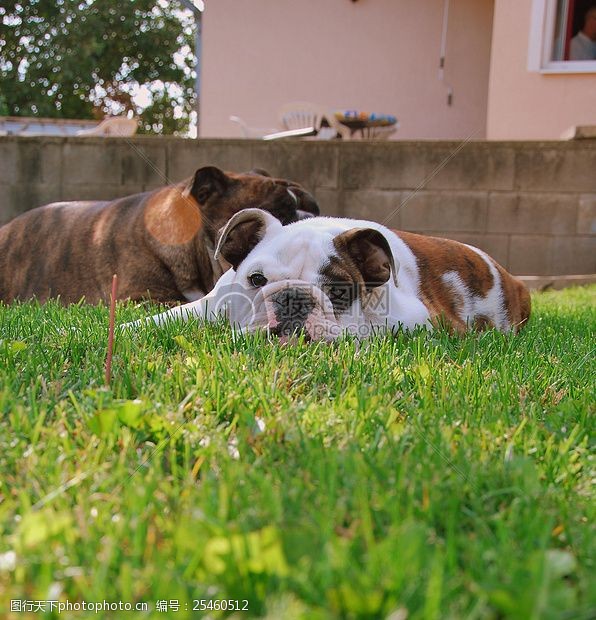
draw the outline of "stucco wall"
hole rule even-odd
[[[496,0],[495,5],[489,87],[487,138],[496,140],[557,139],[568,128],[575,125],[596,125],[596,74],[544,74],[528,71],[528,45],[530,29],[532,0]]]
[[[279,107],[286,103],[304,100],[335,108],[395,114],[402,124],[395,139],[457,139],[472,135],[479,140],[485,137],[493,0],[451,0],[448,25],[445,79],[453,88],[453,106],[447,106],[447,87],[438,78],[444,0],[324,0],[246,0],[218,0],[207,3],[203,19],[201,137],[229,137],[241,135],[238,127],[228,120],[230,115],[241,116],[250,126],[276,128]]]
[[[301,141],[271,142],[240,140],[193,140],[141,137],[132,139],[0,137],[0,222],[5,222],[26,210],[56,200],[83,199],[109,199],[150,189],[188,177],[201,165],[216,165],[235,172],[261,166],[275,175],[299,181],[315,194],[324,214],[364,218],[380,221],[395,228],[454,238],[483,248],[514,273],[541,275],[596,273],[596,141],[558,142],[333,142]]]

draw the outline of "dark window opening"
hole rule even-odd
[[[556,8],[552,61],[591,61],[596,60],[596,0],[558,0]]]

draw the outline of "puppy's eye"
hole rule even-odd
[[[252,286],[257,288],[262,287],[266,285],[268,281],[266,277],[261,273],[256,272],[250,275],[248,278],[249,281]]]

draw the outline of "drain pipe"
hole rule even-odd
[[[195,74],[195,97],[196,123],[197,139],[199,136],[200,104],[201,76],[201,39],[202,13],[205,7],[203,0],[181,0],[181,3],[184,7],[192,12],[195,20],[194,36]]]
[[[441,38],[439,68],[439,72],[438,76],[440,81],[442,81],[447,90],[447,105],[451,106],[453,102],[453,87],[445,79],[445,68],[447,38],[448,26],[449,8],[450,0],[444,0],[442,29]]]

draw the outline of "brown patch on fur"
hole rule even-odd
[[[529,292],[525,285],[520,280],[516,280],[516,286],[519,302],[519,315],[514,323],[517,331],[518,330],[525,326],[529,319],[531,314],[531,297]],[[516,321],[518,317],[520,321]]]
[[[478,315],[474,318],[473,329],[477,331],[484,331],[491,328],[495,327],[494,323],[487,317],[483,315]]]
[[[144,223],[149,234],[153,236],[159,243],[166,245],[178,245],[188,243],[198,233],[202,226],[202,217],[197,203],[193,197],[182,192],[180,188],[175,186],[161,189],[151,196],[145,205],[144,214]],[[100,219],[98,226],[102,223]]]
[[[442,331],[446,331],[451,334],[462,335],[468,331],[468,326],[456,316],[448,315],[443,311],[440,311],[436,314],[431,314],[430,323],[434,328]]]
[[[444,321],[448,321],[457,331],[466,331],[467,327],[460,317],[463,301],[454,296],[452,288],[442,279],[447,272],[456,272],[473,295],[484,297],[494,285],[494,279],[488,266],[482,257],[465,245],[456,241],[399,231],[394,231],[414,253],[419,270],[421,299],[429,311],[431,318],[442,316]]]
[[[351,260],[347,262],[336,256],[331,256],[328,261],[321,270],[321,288],[329,298],[332,304],[336,318],[348,311],[351,306],[357,298],[362,284],[362,277]]]
[[[529,292],[523,283],[510,274],[502,267],[498,263],[494,263],[500,274],[505,306],[510,324],[516,332],[526,324],[529,318],[531,311],[531,300]]]

